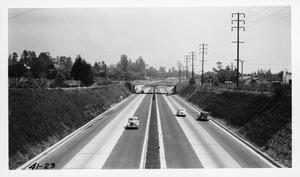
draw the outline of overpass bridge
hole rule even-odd
[[[177,83],[156,82],[157,83],[146,83],[142,84],[136,83],[133,84],[132,92],[135,93],[141,93],[142,88],[145,87],[150,87],[154,89],[161,86],[162,87],[171,87],[171,89],[169,89],[170,94],[174,94],[178,93],[176,91],[176,85]]]

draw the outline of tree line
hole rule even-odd
[[[97,78],[110,81],[115,80],[123,80],[128,81],[137,79],[142,80],[152,78],[156,78],[177,77],[177,72],[174,67],[173,67],[167,71],[166,67],[159,67],[159,69],[148,65],[141,55],[134,61],[130,60],[126,54],[122,54],[118,63],[107,65],[105,61],[95,62],[93,66],[87,62],[81,55],[77,55],[74,62],[73,62],[71,57],[62,56],[52,57],[49,52],[41,52],[38,56],[34,51],[24,50],[19,58],[18,54],[15,52],[9,54],[8,61],[8,76],[11,78],[21,78],[26,81],[34,79],[37,80],[45,79],[54,80],[54,86],[64,86],[63,81],[72,79],[81,81],[83,86],[89,86],[93,84]]]
[[[83,56],[77,55],[74,62],[71,57],[62,56],[52,57],[49,52],[41,52],[38,56],[34,51],[24,50],[20,56],[20,58],[16,52],[9,54],[8,61],[9,68],[8,69],[8,76],[11,78],[21,78],[28,81],[33,79],[38,80],[45,79],[54,80],[53,87],[66,85],[62,81],[72,79],[81,81],[82,85],[87,86],[91,85],[96,82],[105,81],[106,84],[112,81],[119,80],[129,81],[134,80],[141,80],[157,78],[180,77],[178,76],[186,75],[186,71],[182,70],[177,70],[173,67],[167,70],[166,67],[160,66],[159,69],[148,65],[141,55],[133,61],[127,55],[123,54],[120,56],[120,60],[115,64],[110,64],[109,66],[103,61],[95,62],[93,66],[84,60]],[[225,83],[225,81],[236,81],[236,68],[232,68],[229,66],[223,67],[221,62],[217,62],[217,67],[212,69],[212,71],[205,72],[203,76],[205,83],[212,83],[217,86],[220,83]],[[272,74],[270,69],[268,70],[259,70],[245,75],[258,75],[263,77],[270,81],[282,80],[283,71],[276,74]],[[194,73],[195,78],[200,78],[201,75]],[[191,73],[188,71],[188,78],[191,78]],[[239,72],[239,77],[242,75]]]

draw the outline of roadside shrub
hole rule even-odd
[[[194,78],[191,78],[189,81],[190,86],[191,85],[194,85],[196,82]]]
[[[133,88],[133,86],[131,82],[125,82],[125,84],[126,88],[132,92]]]

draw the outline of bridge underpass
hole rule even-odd
[[[178,93],[176,91],[176,85],[174,84],[148,84],[144,85],[133,85],[132,89],[133,93],[140,94],[147,94],[152,93],[153,90],[155,90],[155,88],[163,87],[165,88],[165,92],[161,93],[159,93],[155,92],[158,94],[174,94]],[[146,93],[144,90],[145,88],[149,88],[149,87],[154,88],[150,90],[152,91]]]

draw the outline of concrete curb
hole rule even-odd
[[[150,106],[149,110],[148,115],[147,123],[145,136],[143,144],[143,147],[141,159],[139,169],[145,169],[146,161],[147,152],[148,142],[149,131],[150,121],[151,116],[152,104],[152,99],[153,95],[152,94],[150,102]]]
[[[165,154],[163,139],[161,124],[161,121],[159,113],[158,100],[158,98],[156,102],[157,118],[158,130],[159,144],[160,150],[159,148],[160,156],[160,163],[161,169],[167,169]]]
[[[261,151],[249,143],[245,140],[240,137],[228,129],[224,126],[222,125],[212,118],[210,120],[214,122],[217,125],[230,134],[243,143],[250,148],[263,157],[268,161],[278,168],[285,168],[277,162]],[[176,97],[180,99],[183,101],[191,107],[197,111],[200,111],[200,109],[189,102],[187,101],[183,98],[179,96]]]

